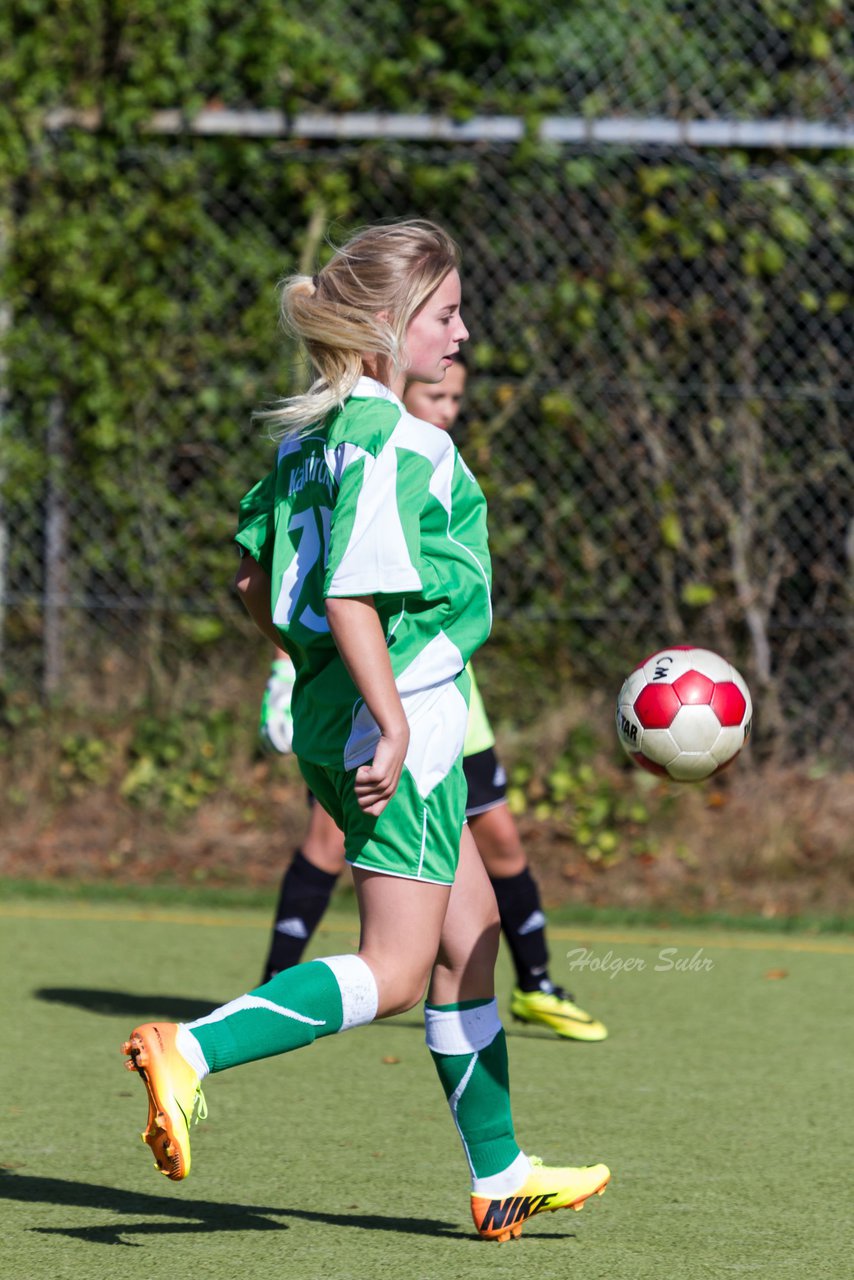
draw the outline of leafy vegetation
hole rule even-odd
[[[743,4],[711,19],[700,5],[618,3],[605,16],[585,0],[547,16],[532,0],[371,5],[369,23],[343,0],[321,6],[133,0],[120,6],[28,2],[0,14],[0,276],[5,307],[0,525],[13,534],[0,592],[15,584],[2,635],[8,676],[34,684],[39,666],[56,666],[44,687],[52,698],[105,698],[86,683],[112,645],[131,654],[144,677],[120,688],[161,714],[178,696],[205,701],[215,673],[245,645],[229,590],[236,500],[269,464],[270,444],[247,420],[254,406],[292,391],[304,374],[276,328],[275,280],[310,265],[355,224],[420,212],[446,221],[464,243],[474,371],[466,450],[491,500],[498,617],[524,621],[501,639],[518,655],[542,626],[573,655],[567,679],[612,684],[641,649],[691,636],[725,649],[746,672],[759,706],[758,740],[767,749],[836,751],[846,728],[835,692],[844,674],[845,514],[851,475],[836,392],[850,359],[851,158],[551,148],[533,130],[541,114],[712,113],[726,100],[738,113],[833,116],[851,84],[851,45],[837,0]],[[533,127],[519,146],[333,144],[150,134],[151,113],[173,108],[189,119],[201,106],[523,115]],[[93,126],[50,131],[47,113],[60,107],[91,113]],[[93,746],[76,743],[65,760],[73,779],[99,768]],[[142,795],[154,756],[141,749],[130,794]],[[4,715],[24,714],[10,692]]]

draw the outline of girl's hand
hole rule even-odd
[[[356,770],[354,790],[361,809],[370,816],[379,817],[396,791],[400,778],[409,742],[409,730],[407,724],[404,729],[393,736],[384,734],[380,737],[373,760],[368,764],[362,765]]]

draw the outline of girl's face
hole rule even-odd
[[[440,382],[453,362],[451,358],[469,335],[460,314],[461,284],[458,272],[454,269],[445,278],[407,327],[405,340],[408,362],[404,372],[406,379],[432,383]]]
[[[413,382],[407,387],[403,399],[407,410],[416,417],[447,431],[451,430],[459,414],[464,392],[466,377],[466,367],[455,360],[451,365],[440,383]]]

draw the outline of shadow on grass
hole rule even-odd
[[[114,990],[78,988],[50,987],[37,989],[33,992],[34,998],[47,1002],[67,1005],[83,1009],[89,1012],[110,1016],[126,1016],[137,1023],[156,1020],[179,1021],[192,1021],[208,1014],[223,1001],[207,1000],[167,994],[140,994]]]
[[[138,1248],[143,1246],[123,1237],[128,1236],[161,1237],[167,1235],[237,1231],[281,1231],[290,1229],[287,1223],[271,1221],[271,1217],[284,1217],[321,1225],[446,1239],[467,1243],[477,1239],[469,1227],[426,1218],[407,1218],[355,1212],[346,1214],[272,1206],[261,1206],[198,1200],[182,1200],[85,1183],[22,1175],[0,1168],[0,1199],[32,1204],[46,1204],[72,1208],[100,1209],[117,1214],[178,1218],[177,1222],[125,1221],[85,1227],[31,1227],[26,1229],[42,1235],[57,1235],[84,1242]],[[525,1236],[527,1240],[551,1241],[576,1238],[572,1231]]]
[[[104,1210],[115,1214],[177,1218],[180,1222],[125,1221],[86,1227],[29,1227],[38,1234],[57,1235],[92,1243],[140,1247],[123,1236],[157,1236],[217,1231],[280,1231],[289,1229],[287,1223],[271,1221],[271,1217],[287,1217],[325,1225],[463,1240],[471,1239],[471,1233],[452,1224],[432,1219],[395,1217],[354,1212],[350,1214],[313,1211],[277,1206],[260,1206],[173,1198],[84,1183],[21,1175],[0,1169],[0,1198],[23,1203]]]

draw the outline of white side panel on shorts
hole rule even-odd
[[[464,698],[457,689],[453,678],[464,668],[462,654],[444,632],[439,632],[418,654],[397,678],[396,683],[411,730],[410,752],[418,770],[411,768],[409,752],[405,762],[415,777],[422,795],[427,795],[448,771],[462,748],[468,713]],[[360,703],[353,720],[352,730],[345,746],[343,763],[346,769],[352,769],[372,758],[380,735],[376,722],[364,703]],[[444,725],[447,750],[443,754],[448,760],[446,767],[424,790],[418,776],[433,775],[433,767],[427,761],[438,761],[436,751],[425,742],[423,748],[416,744],[422,721],[435,719],[437,714]],[[423,730],[427,740],[431,735],[431,725]],[[443,709],[433,712],[434,704],[441,702]],[[456,738],[461,723],[463,736]]]

